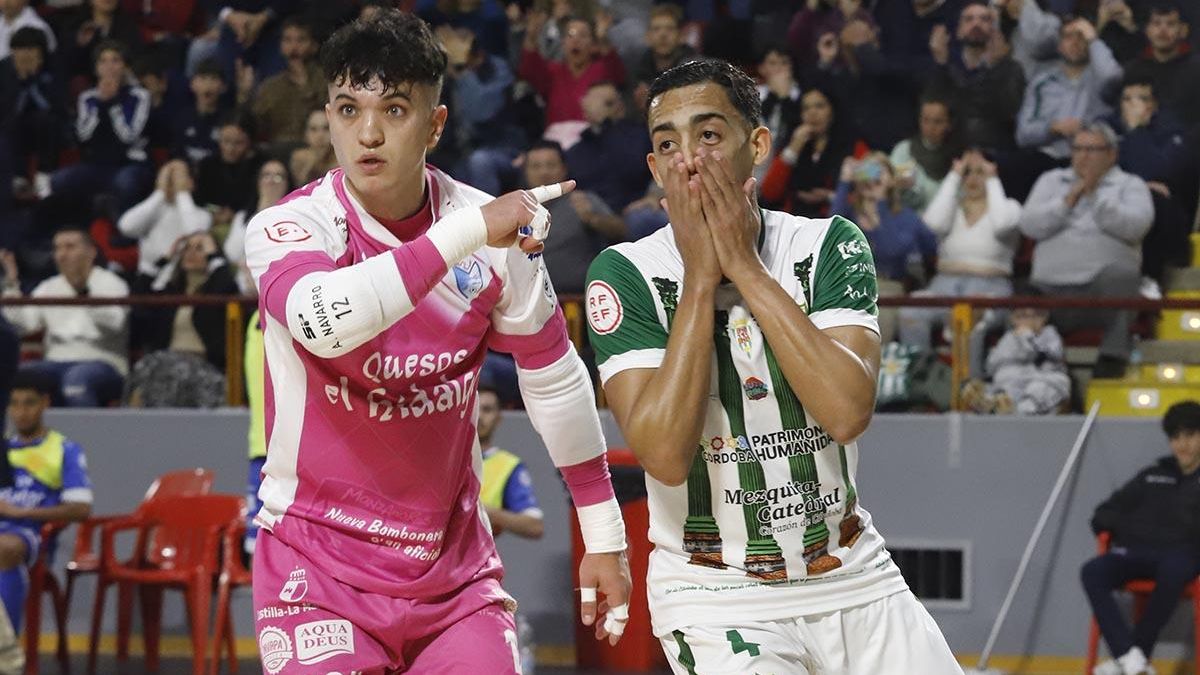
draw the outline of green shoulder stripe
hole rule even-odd
[[[820,248],[813,284],[813,299],[810,313],[826,310],[839,309],[861,310],[877,316],[877,280],[873,256],[869,245],[862,231],[852,222],[840,216],[834,216]]]
[[[589,267],[584,313],[587,319],[590,338],[598,366],[612,357],[630,351],[666,348],[668,335],[660,320],[647,282],[641,271],[626,257],[610,247],[596,257]]]

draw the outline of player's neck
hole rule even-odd
[[[423,169],[413,177],[402,179],[391,189],[379,194],[368,194],[361,191],[347,178],[346,182],[347,186],[358,201],[367,212],[378,220],[394,222],[406,219],[417,213],[425,205],[425,173]]]
[[[17,438],[20,443],[32,443],[40,440],[44,438],[48,432],[47,428],[43,425],[39,425],[37,428],[30,432],[17,432]]]

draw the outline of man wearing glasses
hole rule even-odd
[[[1024,207],[1019,229],[1037,242],[1033,255],[1031,282],[1047,295],[1103,297],[1125,297],[1137,295],[1140,280],[1141,244],[1155,216],[1150,192],[1144,180],[1117,167],[1118,138],[1109,125],[1098,122],[1085,126],[1072,136],[1070,167],[1048,171],[1039,177]],[[1052,320],[1064,331],[1094,326],[1104,326],[1105,330],[1094,375],[1098,377],[1118,377],[1123,374],[1131,349],[1129,311],[1056,312]]]

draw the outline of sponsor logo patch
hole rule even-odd
[[[278,597],[284,602],[289,603],[296,603],[301,601],[306,596],[308,588],[306,577],[306,570],[303,568],[297,568],[290,573],[288,581],[284,585],[281,590]]]
[[[312,622],[298,625],[294,632],[297,662],[307,665],[317,663],[338,655],[353,654],[355,650],[354,643],[353,626],[349,621],[338,619]]]
[[[292,643],[286,632],[279,628],[267,626],[260,633],[258,639],[259,651],[264,670],[269,675],[274,675],[283,669],[287,662],[293,658]]]
[[[588,285],[586,295],[588,321],[593,331],[600,335],[605,335],[613,332],[619,328],[623,318],[623,307],[615,291],[606,282],[595,280]]]
[[[768,389],[765,383],[761,380],[755,377],[750,377],[743,382],[743,387],[747,397],[751,400],[759,400],[765,398],[768,394]]]
[[[266,232],[269,239],[278,243],[294,243],[304,241],[312,237],[310,232],[298,223],[293,221],[282,221],[266,227]]]

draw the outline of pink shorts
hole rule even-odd
[[[287,546],[264,530],[259,537],[253,563],[255,623],[260,657],[266,675],[328,674],[332,675],[412,673],[427,674],[483,673],[505,675],[520,675],[519,655],[513,614],[504,606],[508,595],[502,591],[497,580],[489,578],[471,582],[452,594],[428,600],[410,600],[363,592],[318,571],[305,555]]]

